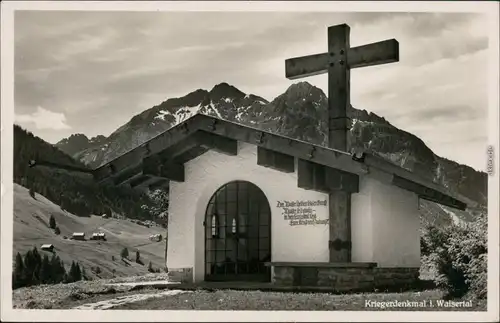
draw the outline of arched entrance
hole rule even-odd
[[[254,184],[244,181],[235,181],[226,184],[217,190],[210,200],[206,211],[205,222],[205,281],[270,281],[270,268],[263,265],[271,259],[271,210],[267,199],[263,192]]]

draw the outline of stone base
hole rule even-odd
[[[270,263],[273,269],[272,281],[274,285],[285,286],[292,286],[323,289],[330,289],[333,291],[369,291],[377,289],[381,290],[404,289],[415,287],[418,281],[419,273],[419,268],[381,268],[371,263],[315,263]]]
[[[168,280],[173,282],[188,283],[188,284],[193,283],[193,269],[192,267],[189,267],[185,268],[168,268],[168,274],[167,272]]]

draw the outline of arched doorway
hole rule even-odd
[[[270,268],[264,265],[271,260],[271,211],[267,198],[259,188],[250,182],[242,181],[235,181],[226,184],[217,190],[211,198],[207,207],[205,218],[205,281],[270,281]]]

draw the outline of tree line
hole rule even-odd
[[[78,263],[73,261],[68,272],[66,270],[63,261],[54,253],[50,259],[47,254],[42,256],[35,246],[33,249],[26,252],[23,257],[19,252],[16,254],[14,267],[12,275],[12,285],[13,289],[42,284],[46,284],[69,283],[79,281],[83,279],[88,280],[84,268],[79,265]]]

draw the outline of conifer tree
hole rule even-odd
[[[45,284],[52,283],[52,270],[49,259],[47,255],[44,255],[41,265],[39,275],[40,283]]]
[[[24,258],[23,278],[24,282],[24,286],[31,286],[32,282],[33,272],[36,266],[32,250],[28,250],[25,255]]]
[[[82,280],[82,274],[81,269],[78,263],[76,263],[75,266],[75,275],[74,279],[75,281],[79,281]]]
[[[34,247],[33,250],[33,256],[35,264],[35,267],[41,268],[42,258],[36,247]]]
[[[12,282],[13,286],[13,289],[25,286],[24,275],[25,270],[24,267],[24,263],[21,254],[18,252],[16,255],[15,260],[15,264],[13,272],[13,278]]]
[[[63,279],[65,271],[63,266],[61,263],[60,259],[57,255],[53,254],[51,260],[50,259],[50,264],[52,275],[51,274],[53,283],[59,283],[63,281]]]
[[[36,196],[35,191],[33,187],[30,187],[29,191],[29,195],[34,199],[36,199]]]
[[[56,227],[56,223],[55,219],[53,215],[51,215],[49,221],[49,226],[51,229],[55,229]]]
[[[69,272],[68,273],[67,278],[67,282],[70,283],[75,281],[74,279],[76,275],[76,266],[74,261],[72,261]]]

